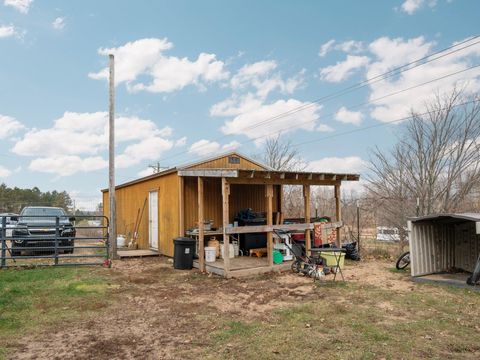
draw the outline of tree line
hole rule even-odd
[[[0,212],[19,213],[24,206],[49,206],[60,207],[68,211],[72,206],[72,200],[66,191],[51,191],[43,192],[37,187],[23,189],[16,187],[9,187],[4,183],[0,185]]]

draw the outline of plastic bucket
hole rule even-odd
[[[229,244],[229,258],[234,258],[235,256],[235,252],[233,244]],[[225,258],[224,244],[222,244],[220,245],[221,251],[221,257],[222,259]]]
[[[283,262],[284,258],[284,257],[280,251],[276,250],[274,250],[273,253],[273,263],[275,264],[279,264]]]
[[[216,260],[216,247],[205,247],[205,261],[209,263],[217,261]]]
[[[326,264],[325,265],[330,267],[335,266],[337,266],[337,258],[339,261],[339,266],[342,270],[344,267],[344,265],[345,253],[341,252],[320,252],[320,256],[326,260]]]
[[[124,235],[119,235],[116,240],[117,242],[117,247],[125,247],[126,245],[126,239]]]

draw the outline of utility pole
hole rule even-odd
[[[110,219],[109,228],[109,238],[111,250],[110,256],[112,260],[117,258],[116,228],[116,211],[115,188],[115,129],[114,125],[115,107],[115,96],[114,67],[114,55],[110,53],[109,58],[109,215]]]
[[[418,196],[416,199],[416,216],[419,217],[420,209],[420,200]]]
[[[156,174],[160,172],[161,171],[160,162],[158,162],[154,165],[149,165],[149,167],[153,169],[153,173]]]

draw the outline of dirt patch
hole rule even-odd
[[[202,274],[197,271],[175,271],[166,258],[146,258],[117,261],[112,269],[96,269],[110,278],[111,285],[106,293],[112,300],[106,308],[84,305],[85,317],[77,322],[57,324],[53,327],[47,327],[37,334],[18,337],[10,346],[9,357],[19,359],[51,358],[56,359],[135,359],[196,359],[210,345],[209,334],[217,330],[225,318],[241,321],[269,322],[273,311],[328,297],[328,289],[316,284],[309,278],[290,273],[265,275],[244,279],[228,279]],[[390,272],[391,263],[380,261],[348,264],[344,274],[347,281],[402,292],[410,292],[415,285],[402,275]],[[334,299],[339,312],[349,308],[346,299]],[[380,311],[389,312],[395,307],[387,302],[377,304]]]

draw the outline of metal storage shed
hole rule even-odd
[[[450,214],[430,215],[411,219],[408,223],[410,252],[411,252],[411,275],[416,280],[423,280],[439,282],[445,282],[451,284],[464,284],[469,279],[477,280],[480,275],[480,213],[463,213],[461,214]]]

